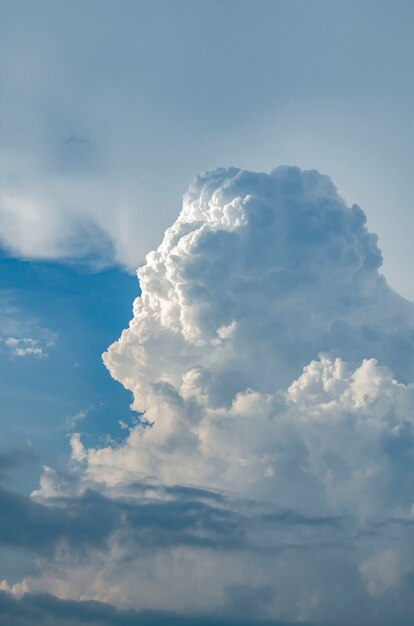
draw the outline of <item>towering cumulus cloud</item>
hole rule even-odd
[[[44,560],[40,574],[26,579],[14,590],[50,591],[64,598],[105,600],[121,606],[237,616],[238,612],[256,618],[323,621],[333,623],[390,624],[398,607],[401,625],[414,617],[409,600],[414,572],[411,556],[414,518],[414,322],[412,305],[392,291],[379,271],[382,262],[376,236],[367,231],[365,215],[357,205],[348,208],[327,176],[293,167],[279,167],[269,175],[230,168],[206,173],[196,179],[185,195],[181,214],[138,272],[142,295],[134,302],[134,316],[129,326],[103,356],[111,375],[133,393],[133,408],[139,415],[123,443],[87,449],[79,435],[73,435],[71,469],[66,477],[46,469],[35,497],[48,508],[100,492],[115,512],[105,548],[91,544],[87,565],[70,548]]]

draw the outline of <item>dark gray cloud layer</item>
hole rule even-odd
[[[178,499],[162,502],[138,502],[109,499],[96,492],[90,491],[77,498],[58,498],[47,506],[37,502],[26,496],[1,488],[0,493],[0,544],[42,552],[54,548],[58,543],[64,541],[71,545],[80,549],[102,546],[112,533],[119,529],[127,530],[132,541],[145,546],[155,545],[160,547],[175,544],[217,545],[221,544],[228,549],[242,542],[243,534],[239,516],[231,511],[214,507],[195,498],[185,500],[182,496],[189,492],[185,489],[176,488],[171,492],[179,495]]]
[[[250,537],[252,528],[277,531],[289,527],[309,529],[324,527],[331,536],[348,522],[344,518],[323,516],[317,517],[306,516],[293,510],[274,510],[262,513],[252,502],[236,503],[215,492],[199,489],[177,486],[167,488],[151,486],[152,498],[145,500],[143,493],[148,486],[136,483],[129,488],[136,498],[110,498],[91,490],[78,497],[53,499],[46,505],[36,501],[29,497],[0,487],[0,545],[26,549],[39,553],[50,552],[63,542],[80,551],[103,547],[113,533],[120,532],[128,541],[130,547],[159,549],[182,545],[228,550],[241,549],[256,549],[258,544]],[[158,494],[158,499],[154,499],[154,494]],[[237,510],[242,505],[243,511]]]
[[[62,600],[49,595],[26,595],[20,599],[14,598],[8,594],[0,591],[0,626],[61,626],[196,626],[260,626],[293,626],[293,622],[253,619],[255,618],[226,618],[216,616],[184,615],[168,612],[144,611],[119,611],[107,604],[96,602],[79,602]],[[300,621],[301,626],[313,626],[308,622]]]

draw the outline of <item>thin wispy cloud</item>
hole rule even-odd
[[[65,419],[66,428],[69,430],[73,430],[79,424],[85,420],[88,415],[88,414],[93,407],[87,407],[89,408],[85,409],[79,411],[73,415],[69,416],[68,415]]]
[[[57,338],[57,333],[41,325],[35,316],[25,311],[18,302],[17,294],[9,290],[2,290],[0,293],[0,348],[8,354],[10,358],[32,357],[41,359],[47,357],[50,351],[55,345]]]

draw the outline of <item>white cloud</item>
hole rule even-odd
[[[270,175],[223,169],[198,177],[185,197],[182,211],[176,223],[167,231],[160,247],[147,256],[147,264],[138,270],[142,294],[134,304],[134,318],[129,327],[103,357],[112,375],[134,393],[134,405],[154,427],[133,427],[124,445],[88,451],[88,473],[97,480],[111,484],[132,480],[135,473],[151,474],[163,481],[186,483],[225,489],[246,496],[258,495],[292,507],[298,494],[283,487],[288,482],[295,483],[302,505],[348,510],[356,505],[357,514],[390,505],[372,492],[372,484],[391,465],[384,450],[388,437],[390,446],[412,422],[405,412],[411,401],[412,389],[396,383],[391,372],[363,357],[375,357],[400,372],[404,360],[403,380],[409,379],[413,371],[412,347],[408,345],[397,354],[394,348],[404,334],[413,343],[412,307],[389,289],[378,272],[382,259],[374,236],[366,230],[364,213],[356,206],[348,209],[327,177],[282,166]],[[309,363],[323,349],[327,356]]]
[[[114,447],[84,449],[78,435],[73,438],[74,459],[88,460],[86,474],[90,482],[114,487],[132,482],[136,476],[153,476],[164,484],[188,484],[223,490],[237,497],[254,498],[314,515],[345,514],[362,520],[409,514],[414,501],[414,493],[398,487],[406,480],[397,457],[399,448],[409,444],[414,432],[414,422],[410,410],[414,401],[414,386],[397,383],[390,372],[371,359],[354,369],[341,360],[323,357],[306,366],[301,376],[291,384],[287,391],[267,394],[249,389],[236,393],[230,406],[212,406],[203,386],[203,380],[191,371],[191,383],[187,375],[180,390],[158,386],[149,400],[146,417],[155,424],[151,427],[137,426],[131,430],[124,444]],[[403,472],[411,471],[413,467],[408,454]]]
[[[22,258],[50,259],[85,258],[98,265],[119,262],[131,268],[134,261],[127,235],[128,230],[136,227],[136,214],[138,199],[130,202],[124,201],[115,195],[110,197],[101,182],[92,178],[86,181],[72,175],[50,178],[44,173],[40,172],[36,181],[25,180],[22,186],[0,189],[0,244],[11,254]],[[142,258],[143,250],[139,250],[134,259]]]
[[[10,337],[4,340],[4,342],[8,349],[11,355],[17,357],[34,356],[39,358],[43,358],[47,356],[44,346],[42,346],[40,340],[27,337],[20,338]],[[46,346],[50,347],[54,343],[48,342]]]
[[[25,582],[34,590],[50,589],[63,597],[100,599],[126,606],[205,611],[231,604],[232,589],[269,589],[266,616],[287,619],[353,619],[347,589],[367,603],[382,596],[401,580],[398,570],[403,548],[404,526],[411,524],[414,495],[410,478],[414,469],[414,348],[413,306],[393,292],[378,271],[382,260],[374,236],[368,232],[361,208],[347,207],[328,178],[315,172],[283,167],[269,175],[224,168],[198,177],[186,194],[180,216],[138,272],[142,294],[134,303],[134,318],[103,358],[112,376],[133,393],[133,409],[144,413],[142,420],[128,429],[124,442],[93,449],[84,445],[79,434],[73,434],[70,478],[46,469],[35,497],[47,503],[57,496],[78,495],[95,488],[117,502],[170,502],[168,489],[179,485],[221,493],[223,510],[231,510],[239,520],[228,533],[231,554],[216,540],[205,548],[192,545],[165,546],[165,537],[144,553],[134,548],[133,532],[124,528],[113,535],[107,552],[93,552],[85,566],[68,551],[42,565],[42,574]],[[396,554],[389,560],[393,574],[374,574],[377,554]],[[375,529],[395,526],[387,538]],[[136,487],[137,480],[146,485],[144,492]]]

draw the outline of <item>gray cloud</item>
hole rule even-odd
[[[274,620],[262,620],[244,616],[235,618],[214,615],[208,616],[196,614],[192,615],[179,614],[170,612],[118,610],[107,604],[96,602],[79,602],[64,600],[48,595],[40,594],[26,595],[19,599],[0,591],[0,623],[9,626],[29,626],[41,624],[45,626],[80,626],[84,624],[95,626],[192,626],[196,623],[202,626],[294,626],[293,622]],[[300,621],[301,626],[313,626],[308,622]]]
[[[262,530],[267,532],[295,526],[310,530],[322,526],[331,529],[331,538],[347,521],[340,518],[305,516],[292,510],[263,512],[257,505],[229,500],[223,494],[180,486],[166,487],[137,483],[129,486],[129,497],[107,497],[98,492],[86,491],[82,496],[48,498],[47,505],[0,487],[0,544],[27,549],[37,552],[51,552],[62,542],[69,544],[73,550],[95,549],[103,546],[115,532],[119,533],[118,539],[121,543],[127,541],[130,551],[150,548],[154,550],[183,545],[228,550],[259,549],[254,536]],[[0,456],[0,467],[8,470],[21,460],[15,453]],[[274,546],[275,550],[283,549],[283,541],[277,541]],[[314,541],[309,533],[302,540]]]
[[[23,548],[36,551],[45,551],[55,547],[58,542],[64,540],[73,545],[80,547],[91,544],[96,546],[101,544],[108,536],[115,526],[119,515],[99,494],[89,493],[82,499],[68,503],[61,502],[61,506],[50,507],[37,503],[28,497],[1,488],[0,493],[0,544]]]

